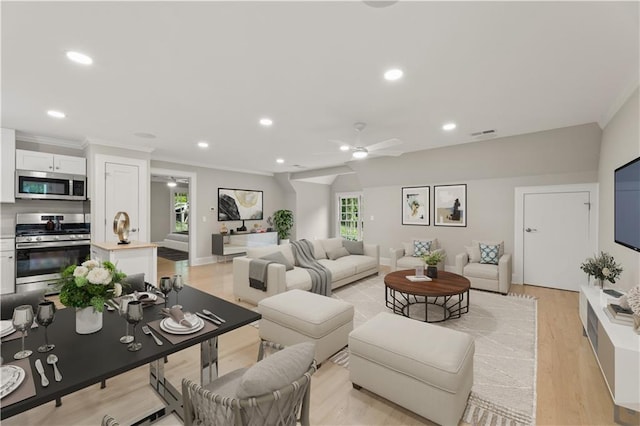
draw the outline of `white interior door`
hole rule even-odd
[[[587,257],[592,256],[592,240],[595,236],[590,235],[590,194],[587,190],[576,192],[540,193],[524,194],[524,203],[523,237],[524,245],[524,283],[567,290],[578,291],[581,285],[587,284],[587,276],[578,267]]]
[[[114,234],[112,225],[115,214],[120,211],[124,211],[129,215],[130,221],[130,234],[129,238],[132,240],[138,240],[138,232],[141,223],[140,212],[140,204],[141,199],[139,191],[139,167],[135,165],[105,162],[105,217],[106,223],[105,230],[104,241],[118,241],[118,236]]]

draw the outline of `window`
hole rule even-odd
[[[337,232],[338,236],[348,240],[362,240],[362,230],[363,224],[361,219],[362,197],[362,193],[339,193],[337,196],[338,215],[337,219],[338,227]]]
[[[172,232],[183,232],[188,233],[189,205],[188,196],[188,192],[180,192],[184,190],[174,190],[172,193],[173,210],[172,221],[173,223],[172,228]]]

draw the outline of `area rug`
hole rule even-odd
[[[537,301],[527,296],[510,295],[504,296],[480,291],[470,290],[470,310],[460,318],[449,320],[438,325],[472,334],[475,339],[474,372],[474,382],[465,412],[462,420],[473,425],[535,425],[536,398],[537,324]],[[354,327],[358,326],[382,311],[391,311],[385,307],[385,290],[382,276],[376,276],[336,290],[332,296],[351,303],[355,306]],[[348,368],[348,347],[329,359],[334,363]]]
[[[181,261],[189,259],[189,253],[169,248],[163,247],[157,247],[157,256],[170,260],[175,261]]]

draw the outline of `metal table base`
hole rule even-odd
[[[424,304],[425,308],[425,315],[424,322],[433,323],[442,322],[451,319],[460,318],[462,314],[468,313],[469,309],[469,291],[454,295],[438,296],[430,297],[407,294],[385,286],[385,305],[395,313],[406,317],[410,317],[410,306],[415,305]],[[438,308],[439,314],[436,319],[429,319],[429,305]]]

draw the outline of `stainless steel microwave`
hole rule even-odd
[[[86,176],[82,175],[76,175],[48,172],[21,170],[16,170],[16,176],[15,183],[16,185],[15,198],[28,199],[80,200],[86,200],[87,196],[86,180]]]

